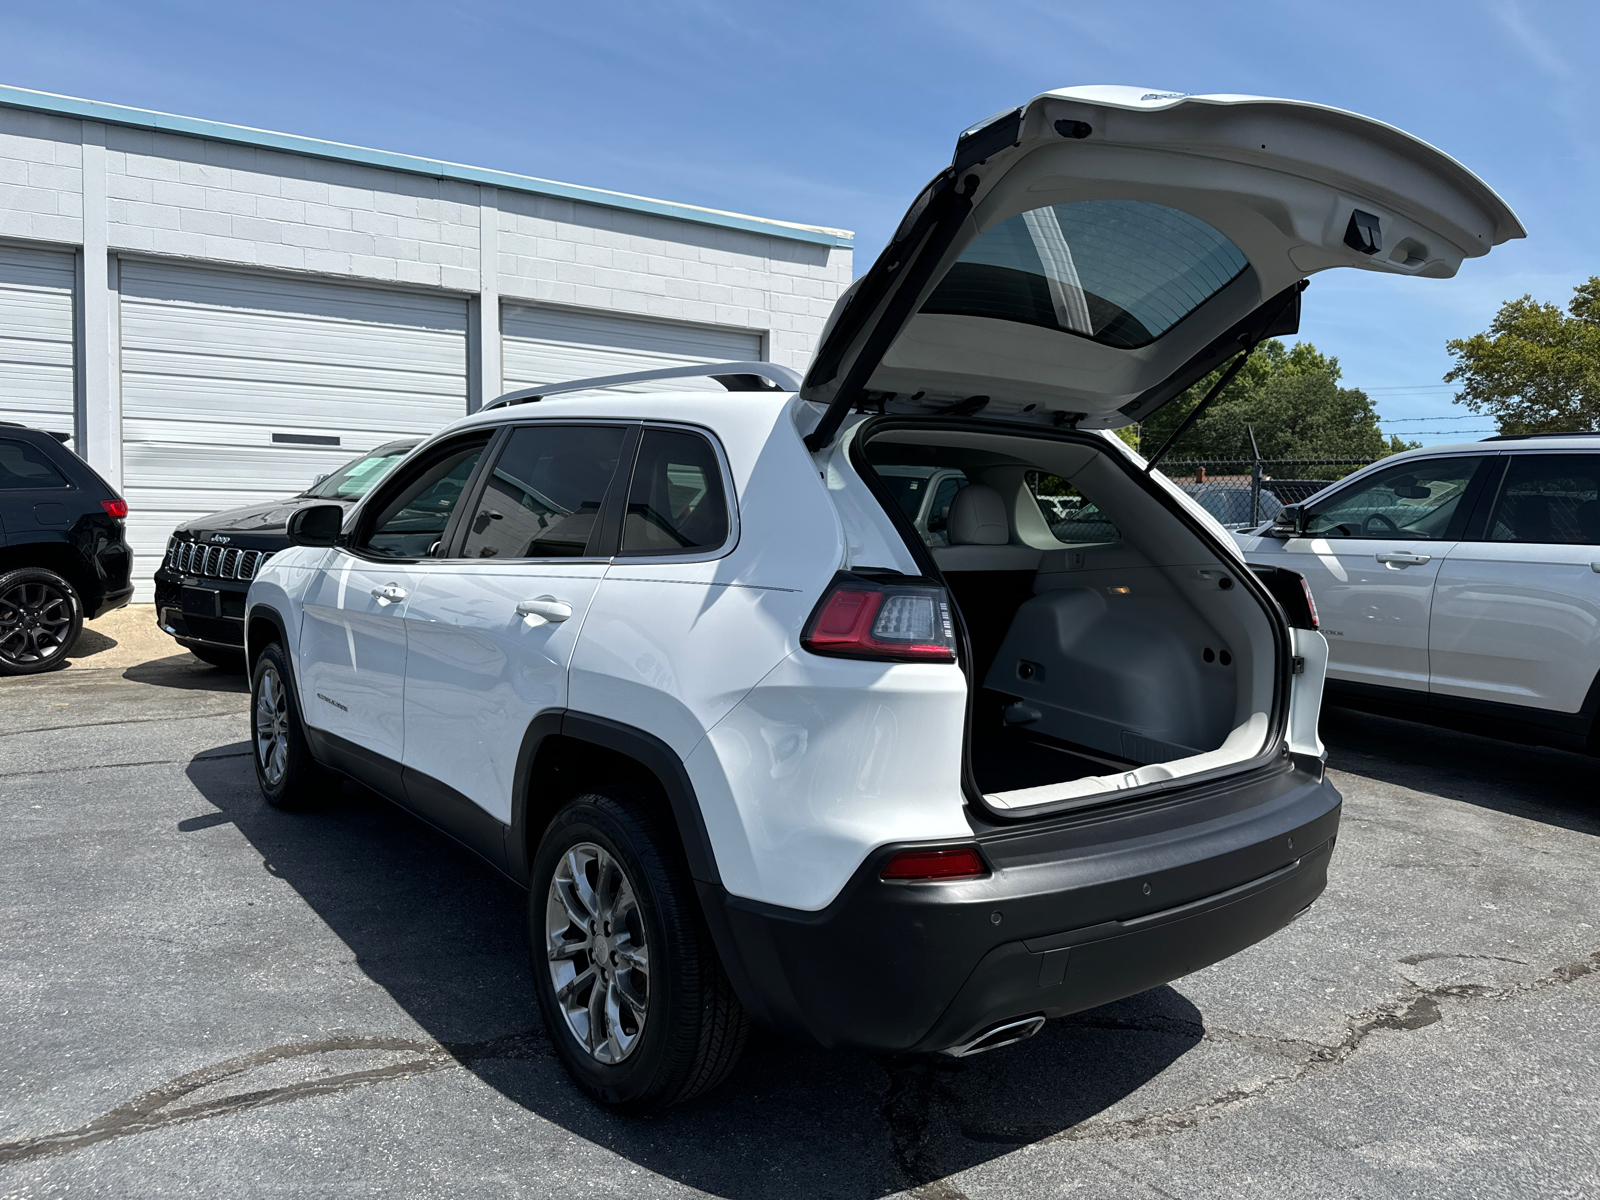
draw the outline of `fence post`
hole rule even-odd
[[[1260,501],[1262,478],[1262,461],[1258,458],[1253,461],[1252,467],[1250,497],[1251,507],[1251,522],[1252,528],[1260,524]]]

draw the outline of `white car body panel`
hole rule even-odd
[[[954,664],[888,663],[819,657],[801,651],[786,658],[717,725],[686,762],[701,804],[726,889],[736,895],[811,912],[825,907],[872,849],[891,841],[951,839],[970,835],[960,778],[967,688],[965,675]]]
[[[1332,678],[1426,692],[1428,685],[1428,630],[1434,580],[1447,553],[1457,543],[1442,541],[1412,541],[1354,538],[1298,538],[1285,541],[1256,538],[1247,559],[1294,570],[1306,577],[1318,608],[1321,631],[1328,640],[1328,671]],[[1398,552],[1428,559],[1422,563],[1381,562],[1378,557]]]
[[[1600,575],[1590,564],[1600,563],[1600,545],[1462,542],[1451,551],[1437,574],[1429,630],[1432,691],[1441,694],[1576,713],[1582,706],[1600,665]]]
[[[399,763],[403,756],[403,701],[407,648],[403,618],[404,600],[389,602],[373,594],[378,588],[395,587],[410,595],[419,572],[413,565],[369,562],[340,551],[311,574],[302,603],[303,622],[298,649],[298,675],[305,722],[346,739]]]
[[[567,705],[568,669],[588,609],[607,566],[601,562],[480,562],[453,560],[421,566],[404,614],[408,651],[404,703],[406,732],[402,762],[454,788],[500,821],[510,823],[517,748],[530,722],[540,713]],[[573,615],[560,623],[516,612],[519,603],[548,595],[571,606]]]

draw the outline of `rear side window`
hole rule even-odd
[[[698,433],[648,428],[643,435],[628,496],[621,550],[624,555],[666,555],[702,552],[717,549],[727,540],[729,529],[728,507],[717,456],[708,440]]]
[[[577,426],[535,425],[515,428],[495,462],[465,535],[461,554],[468,558],[559,558],[584,556],[588,551],[605,497],[615,474],[627,432],[623,426]]]
[[[69,482],[39,449],[25,442],[12,439],[0,439],[0,490],[28,490],[61,489],[69,487]]]
[[[1488,541],[1554,544],[1600,544],[1600,498],[1597,494],[1597,481],[1600,477],[1600,455],[1561,455],[1525,454],[1511,456],[1503,486],[1491,517],[1487,534]]]
[[[1056,541],[1071,544],[1102,543],[1120,541],[1120,533],[1103,512],[1074,486],[1057,476],[1039,471],[1028,471],[1026,481]]]

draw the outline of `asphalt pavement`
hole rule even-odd
[[[1347,804],[1328,891],[1304,918],[1261,945],[1166,987],[1058,1022],[1023,1044],[962,1061],[827,1053],[761,1034],[724,1088],[650,1121],[616,1117],[594,1107],[568,1083],[541,1030],[527,973],[523,895],[441,837],[353,784],[320,812],[279,814],[259,800],[249,763],[244,683],[162,643],[133,665],[81,663],[48,677],[0,682],[0,1197],[115,1196],[726,1197],[732,1200],[1055,1197],[1600,1197],[1600,800],[1596,761],[1332,710],[1324,721],[1333,774]]]

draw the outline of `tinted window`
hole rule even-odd
[[[623,426],[528,426],[514,429],[496,462],[466,533],[462,553],[467,558],[538,558],[583,556],[588,549],[607,490],[616,471],[626,432]]]
[[[0,439],[0,489],[56,489],[70,486],[67,480],[45,456],[43,452],[28,443],[11,439]]]
[[[1120,540],[1120,533],[1104,513],[1075,487],[1057,476],[1037,471],[1028,471],[1025,478],[1055,539],[1068,544],[1113,542]]]
[[[950,476],[941,480],[936,489],[929,512],[927,541],[930,546],[943,546],[948,544],[948,534],[949,512],[955,496],[967,482],[964,476]]]
[[[919,514],[920,508],[928,483],[928,475],[912,476],[889,474],[881,474],[880,478],[890,492],[898,506],[907,519],[914,522]]]
[[[717,458],[709,442],[699,434],[653,429],[644,432],[630,489],[621,549],[624,554],[682,554],[719,548],[726,539],[729,531],[728,511]]]
[[[926,302],[923,312],[991,317],[1071,332],[1117,348],[1148,345],[1239,276],[1249,262],[1223,234],[1190,214],[1158,204],[1128,200],[1090,200],[1045,207],[1022,213],[983,233],[969,245]]]
[[[1444,539],[1480,458],[1463,457],[1405,463],[1380,473],[1322,503],[1306,522],[1306,536],[1326,538],[1365,538]]]
[[[382,501],[364,546],[370,552],[387,557],[418,558],[429,556],[443,536],[452,513],[485,447],[485,442],[478,441],[456,447],[416,468]]]
[[[1600,544],[1600,500],[1597,496],[1597,480],[1600,476],[1600,455],[1513,455],[1488,527],[1487,540],[1552,544]]]

